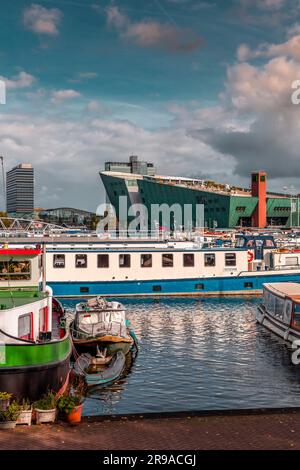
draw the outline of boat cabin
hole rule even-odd
[[[263,289],[263,296],[262,305],[267,314],[279,321],[292,328],[300,331],[300,284],[291,282],[278,282],[280,283],[264,284]]]
[[[107,335],[125,337],[127,336],[127,327],[124,307],[120,303],[115,301],[109,302],[101,298],[94,298],[86,302],[80,303],[76,305],[75,326],[75,331],[77,332],[77,336],[90,337],[104,336]]]
[[[265,250],[272,250],[276,248],[276,243],[272,235],[247,235],[241,234],[236,237],[236,248],[244,248],[250,250],[254,250],[254,260],[264,260],[264,254]]]
[[[52,291],[49,287],[43,291],[41,288],[42,272],[42,253],[40,248],[21,248],[9,249],[4,246],[0,251],[0,341],[7,343],[11,342],[15,343],[16,339],[33,342],[51,339],[52,323]]]

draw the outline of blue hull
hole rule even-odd
[[[264,283],[275,282],[300,282],[300,273],[286,274],[279,273],[254,276],[229,277],[167,280],[133,281],[83,282],[48,282],[53,291],[55,297],[83,297],[100,295],[103,296],[157,296],[196,295],[200,296],[211,295],[256,294],[260,292]]]

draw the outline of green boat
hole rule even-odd
[[[51,288],[45,284],[45,258],[40,247],[35,248],[11,249],[5,247],[0,249],[0,391],[10,392],[18,399],[27,398],[34,401],[49,390],[59,394],[67,386],[70,369],[71,343],[68,331],[60,328],[60,318],[63,313],[63,309],[59,302],[53,297]]]

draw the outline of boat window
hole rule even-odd
[[[246,245],[248,249],[249,248],[252,248],[254,245],[254,240],[252,239],[250,240],[248,240]]]
[[[296,329],[299,329],[300,331],[300,304],[296,303],[295,302],[294,307],[293,325]]]
[[[236,266],[236,254],[234,253],[226,253],[225,256],[225,266]]]
[[[270,248],[274,248],[275,246],[275,244],[273,240],[271,239],[266,239],[265,242],[265,247]]]
[[[107,254],[99,254],[98,257],[98,268],[108,268],[109,266],[109,255]]]
[[[20,316],[18,319],[18,336],[20,339],[24,339],[29,340],[33,338],[32,325],[32,313],[31,313]]]
[[[282,320],[283,320],[284,310],[284,299],[283,299],[279,297],[275,297],[275,308],[274,313],[276,317]]]
[[[89,293],[89,287],[80,287],[80,293]]]
[[[29,260],[19,261],[14,261],[11,260],[7,261],[0,261],[0,281],[12,279],[10,280],[30,280],[31,276],[31,264]]]
[[[42,332],[47,332],[48,330],[48,307],[44,307],[39,310],[39,331]]]
[[[173,267],[173,254],[163,254],[162,257],[162,266],[165,267]]]
[[[124,268],[130,268],[131,263],[131,259],[130,254],[120,254],[119,257],[119,267]]]
[[[290,266],[297,266],[298,264],[298,257],[296,256],[289,256],[285,258],[285,265]]]
[[[286,300],[285,305],[285,310],[284,319],[285,323],[289,324],[291,319],[292,307],[292,302],[290,300]]]
[[[243,238],[237,238],[236,241],[236,246],[237,248],[241,248],[244,247],[245,243],[245,239]]]
[[[267,299],[267,303],[266,307],[268,312],[272,314],[274,313],[275,307],[275,296],[273,294],[269,293],[269,295]]]
[[[153,285],[152,287],[152,291],[154,292],[158,292],[162,290],[161,286],[159,285]]]
[[[205,267],[214,267],[215,265],[215,254],[204,254],[204,263]]]
[[[202,283],[197,283],[199,284],[195,284],[195,289],[198,290],[203,290],[204,288],[204,284]]]
[[[87,268],[87,255],[85,254],[76,254],[75,257],[75,267],[78,268]]]
[[[141,257],[141,267],[152,267],[152,255],[150,254],[142,254]]]
[[[63,254],[54,254],[53,257],[53,267],[56,268],[65,268],[65,255]]]
[[[194,254],[192,253],[186,253],[184,254],[183,255],[183,266],[186,267],[194,267]]]
[[[244,285],[245,288],[253,288],[253,282],[245,282]]]

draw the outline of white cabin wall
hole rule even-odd
[[[47,298],[34,302],[11,309],[0,311],[0,329],[9,334],[15,337],[18,337],[18,318],[22,315],[28,314],[32,312],[33,316],[34,338],[36,339],[39,335],[39,313],[41,309],[47,306],[48,299]],[[14,343],[15,341],[6,337],[2,336],[1,340],[7,343]]]
[[[89,282],[123,280],[140,280],[163,279],[196,278],[200,277],[223,276],[237,275],[239,272],[248,271],[248,260],[246,251],[232,249],[227,251],[221,250],[214,250],[216,257],[216,265],[212,267],[204,267],[204,257],[205,253],[212,253],[209,251],[189,251],[187,250],[178,252],[166,251],[165,253],[172,253],[174,262],[173,267],[162,267],[162,252],[148,251],[143,252],[109,251],[105,251],[100,253],[91,251],[83,251],[79,253],[58,251],[57,254],[65,254],[65,268],[53,268],[53,257],[55,252],[47,252],[46,257],[46,274],[47,282]],[[75,258],[76,254],[87,254],[88,258],[88,264],[87,268],[75,268]],[[98,268],[97,263],[97,254],[109,254],[109,268]],[[131,264],[130,268],[119,267],[119,254],[124,254],[127,253],[131,255]],[[141,267],[140,260],[141,254],[152,254],[152,267],[148,268]],[[195,263],[194,267],[183,267],[183,254],[193,253]],[[225,266],[225,253],[236,253],[236,266],[230,267]]]

